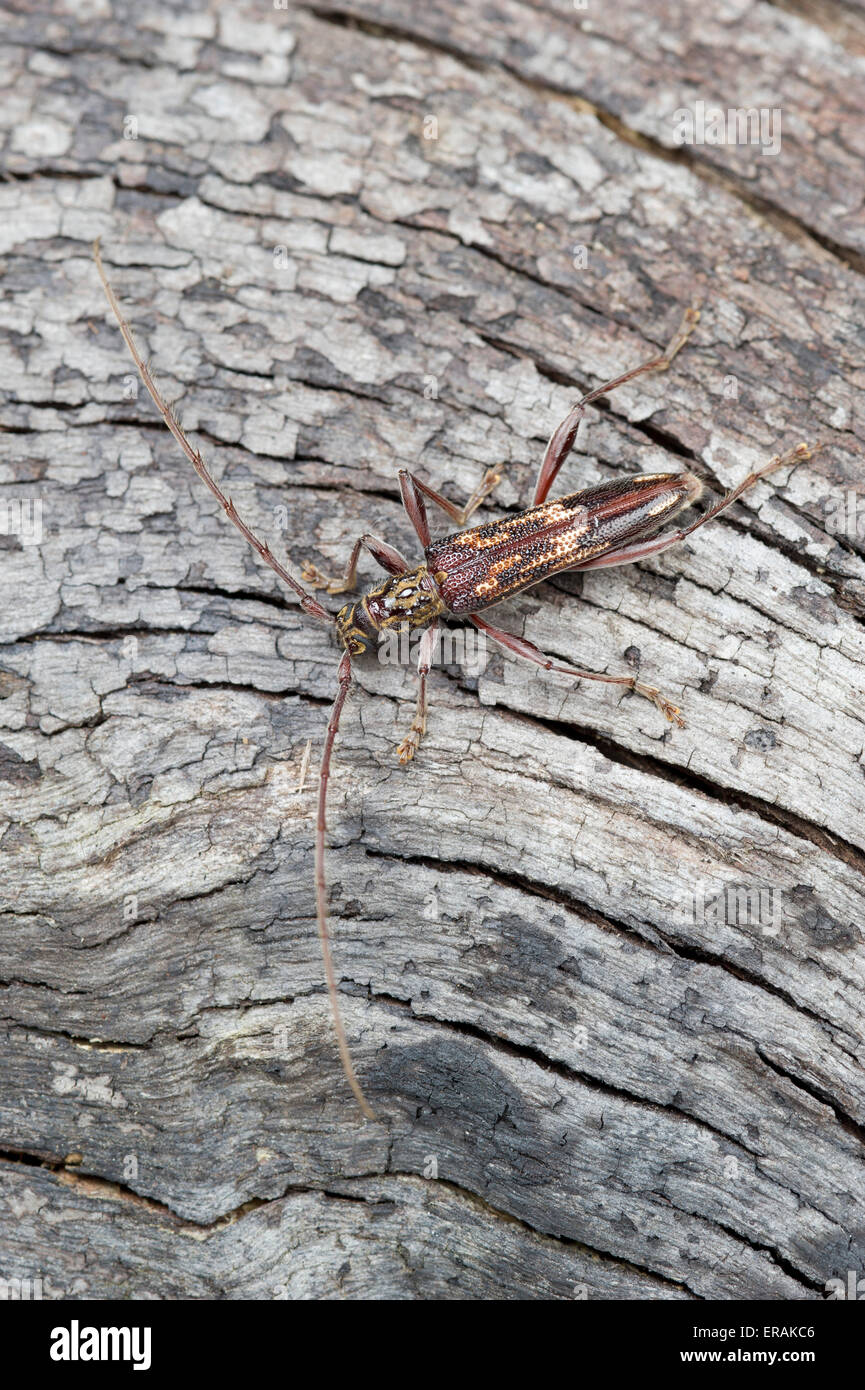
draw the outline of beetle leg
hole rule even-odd
[[[407,513],[424,548],[430,544],[430,535],[423,495],[427,497],[442,509],[458,527],[462,527],[501,480],[502,474],[491,468],[485,474],[478,486],[464,506],[460,507],[421,481],[407,470],[400,470],[399,478],[403,502]]]
[[[776,455],[761,469],[753,471],[734,489],[723,497],[688,527],[666,532],[652,539],[629,544],[575,567],[579,571],[632,563],[661,552],[680,541],[723,512],[755,483],[780,467],[802,462],[811,457],[820,448],[819,444],[811,446],[803,442],[781,455]]]
[[[434,621],[425,631],[421,640],[418,658],[418,667],[419,685],[415,715],[409,733],[400,743],[397,751],[400,762],[404,764],[410,761],[416,753],[426,728],[427,712],[427,681],[437,636],[438,622]]]
[[[586,394],[573,408],[553,433],[548,444],[538,475],[532,506],[539,506],[545,501],[559,470],[573,447],[581,421],[584,417],[586,405],[633,379],[652,370],[665,370],[682,347],[701,316],[696,308],[690,308],[685,312],[680,326],[663,355],[656,357]]]
[[[407,572],[411,566],[398,550],[371,534],[365,533],[356,540],[344,576],[326,576],[315,566],[309,562],[304,563],[301,573],[304,581],[314,587],[326,589],[331,595],[354,589],[356,585],[358,560],[361,548],[365,548],[382,568],[395,575]]]
[[[565,674],[582,679],[590,679],[607,683],[624,685],[653,702],[669,721],[684,728],[685,722],[680,709],[660,693],[659,689],[639,681],[636,676],[617,676],[580,670],[565,664],[555,662],[531,642],[499,629],[476,615],[469,615],[472,623],[505,649],[548,670]]]

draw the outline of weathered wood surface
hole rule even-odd
[[[0,1277],[41,1275],[53,1297],[810,1298],[863,1261],[863,637],[862,453],[865,324],[855,10],[730,5],[712,15],[658,2],[573,14],[567,3],[396,6],[385,0],[337,9],[73,5],[6,17],[3,215],[3,497],[43,499],[42,543],[0,535],[0,850],[2,854],[0,1166]],[[89,258],[94,235],[142,345],[243,512],[290,557],[334,568],[366,527],[415,552],[394,479],[403,464],[461,498],[490,464],[506,465],[496,507],[525,506],[545,438],[579,390],[632,364],[666,339],[685,304],[704,298],[702,325],[669,377],[640,381],[596,410],[564,484],[689,465],[720,487],[798,438],[824,439],[823,453],[678,549],[638,567],[549,584],[502,609],[502,622],[558,656],[612,671],[632,662],[687,707],[688,729],[671,733],[648,703],[525,668],[491,651],[484,672],[436,671],[428,736],[414,767],[399,768],[393,750],[411,718],[414,678],[406,667],[360,663],[335,761],[329,855],[336,959],[357,1066],[382,1123],[359,1119],[334,1056],[312,914],[310,785],[297,790],[305,744],[321,745],[337,652],[221,518],[135,383]],[[782,105],[786,134],[776,159],[718,147],[668,158],[665,117],[698,95],[725,105]],[[730,883],[773,890],[771,931],[704,909]]]

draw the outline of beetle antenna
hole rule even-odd
[[[351,678],[351,664],[349,651],[344,651],[337,673],[338,688],[327,729],[320,768],[315,846],[315,878],[317,925],[324,963],[324,967],[338,1049],[345,1075],[363,1113],[368,1120],[376,1120],[375,1115],[356,1077],[348,1045],[340,1009],[327,923],[326,881],[324,863],[326,823],[326,802],[332,752]]]
[[[94,259],[110,306],[117,320],[120,330],[143,382],[168,427],[192,464],[196,472],[222,506],[226,514],[251,546],[287,586],[299,596],[302,609],[320,621],[333,625],[336,619],[299,582],[275,557],[268,544],[257,537],[238,513],[231,498],[222,491],[205,464],[199,451],[193,446],[157,387],[148,366],[140,354],[129,326],[123,317],[116,297],[106,277],[101,258],[98,239],[93,244]]]
[[[193,446],[157,387],[148,366],[141,355],[103,268],[98,239],[93,244],[93,255],[106,296],[141,379],[167,425],[199,476],[221,505],[228,517],[258,554],[300,599],[301,607],[312,616],[332,626],[336,620],[294,577],[275,557],[268,544],[257,537],[238,513],[231,498],[222,491],[205,464],[199,451]],[[376,1118],[356,1078],[341,1016],[326,918],[326,883],[324,869],[324,844],[326,829],[326,797],[332,751],[351,677],[350,657],[346,650],[338,667],[338,689],[327,730],[320,771],[315,848],[315,874],[317,923],[339,1054],[346,1077],[364,1115],[372,1121]]]

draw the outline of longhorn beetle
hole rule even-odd
[[[256,537],[213,477],[158,390],[104,273],[97,241],[92,248],[105,293],[145,387],[192,466],[249,544],[299,599],[302,610],[332,628],[343,651],[337,670],[337,691],[326,732],[319,775],[314,863],[317,924],[338,1049],[346,1078],[365,1117],[376,1119],[356,1077],[342,1020],[327,925],[324,861],[327,792],[332,751],[351,679],[352,658],[363,655],[383,631],[403,625],[425,629],[419,645],[417,702],[413,723],[396,751],[403,764],[414,758],[426,726],[428,677],[441,615],[465,617],[506,650],[549,671],[626,686],[652,701],[671,723],[684,727],[681,711],[655,688],[630,675],[613,675],[581,670],[552,660],[529,641],[507,633],[479,615],[482,611],[556,573],[626,564],[663,551],[723,512],[756,482],[782,466],[806,461],[819,448],[803,443],[771,459],[687,526],[665,531],[661,527],[700,498],[704,484],[691,472],[642,474],[601,484],[548,502],[549,491],[572,448],[587,405],[646,372],[667,369],[700,318],[697,309],[689,308],[666,351],[583,395],[552,434],[540,467],[530,510],[432,541],[424,498],[433,502],[460,528],[498,484],[501,475],[490,468],[464,507],[459,507],[404,468],[398,474],[402,501],[423,549],[424,561],[414,566],[391,545],[367,532],[356,540],[343,576],[330,579],[307,562],[300,572],[307,584],[335,594],[355,589],[359,553],[364,547],[389,577],[333,616],[277,559],[267,544]]]

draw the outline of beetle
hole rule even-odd
[[[345,1076],[364,1116],[373,1121],[376,1117],[357,1079],[341,1015],[326,913],[325,845],[327,792],[333,748],[351,680],[352,659],[364,655],[383,633],[405,626],[424,630],[418,650],[418,692],[413,723],[396,751],[403,764],[415,757],[427,723],[427,683],[441,617],[464,617],[504,649],[549,671],[625,686],[652,701],[669,722],[684,728],[682,712],[654,686],[639,681],[636,676],[589,672],[551,659],[531,642],[503,631],[479,614],[495,604],[558,573],[627,564],[661,553],[725,511],[748,489],[778,468],[808,460],[819,446],[801,443],[768,461],[686,526],[664,530],[665,525],[701,499],[704,483],[692,472],[631,475],[550,500],[550,489],[573,446],[588,405],[647,372],[667,369],[699,321],[699,309],[690,307],[665,351],[583,395],[553,432],[540,465],[531,508],[521,513],[432,540],[425,499],[432,501],[461,529],[497,485],[502,475],[490,468],[464,507],[459,507],[405,468],[398,473],[402,502],[422,546],[423,560],[414,567],[394,546],[367,532],[356,539],[343,576],[327,577],[307,561],[300,571],[305,583],[334,595],[355,589],[360,552],[365,549],[389,577],[332,615],[251,530],[211,474],[157,388],[107,280],[97,241],[92,250],[106,296],[144,385],[193,468],[258,555],[299,598],[301,608],[314,619],[332,626],[342,654],[337,671],[337,691],[327,726],[319,772],[314,858],[317,925],[337,1046]]]

